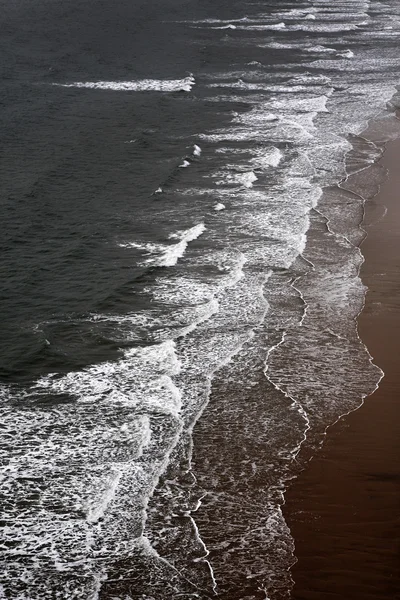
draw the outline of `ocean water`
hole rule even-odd
[[[11,600],[80,599],[91,600],[168,599],[282,600],[290,597],[294,542],[281,512],[286,487],[320,445],[327,427],[363,402],[383,376],[357,335],[356,319],[363,305],[365,290],[360,277],[363,206],[385,176],[375,164],[395,130],[396,85],[400,82],[400,7],[396,0],[233,1],[100,1],[20,0],[1,4],[1,247],[1,443],[2,517],[0,598]]]

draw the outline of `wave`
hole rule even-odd
[[[345,58],[350,59],[354,57],[354,52],[351,50],[349,49],[343,52],[339,52],[338,55],[340,57],[341,57]]]
[[[255,158],[251,159],[251,161],[255,168],[260,168],[277,167],[281,161],[283,157],[282,151],[275,147],[273,147],[259,153]]]
[[[237,28],[242,30],[255,31],[281,31],[286,29],[286,25],[283,21],[279,23],[273,24],[252,24],[238,25]]]
[[[212,88],[228,88],[253,91],[263,91],[278,92],[291,93],[295,94],[299,92],[305,92],[312,91],[311,86],[312,82],[306,81],[302,84],[298,81],[289,82],[289,85],[280,85],[262,82],[252,83],[254,82],[247,82],[240,79],[233,82],[221,82],[208,84],[207,87]]]
[[[212,27],[212,29],[218,29],[222,30],[227,29],[231,29],[233,30],[237,29],[237,26],[232,24],[229,24],[225,25]]]
[[[253,187],[253,183],[259,179],[254,172],[250,171],[251,172],[238,173],[220,172],[216,172],[213,176],[217,178],[216,185],[230,185],[235,184],[248,189]]]
[[[127,242],[118,244],[120,247],[129,248],[133,248],[145,251],[146,253],[156,255],[145,260],[145,263],[155,266],[166,267],[174,266],[185,253],[187,247],[190,242],[198,238],[206,229],[204,223],[200,223],[187,230],[177,232],[169,235],[169,239],[174,240],[179,240],[177,243],[169,245],[157,243],[145,242]]]
[[[288,27],[288,31],[302,31],[309,32],[332,33],[348,32],[355,31],[359,29],[359,25],[362,25],[363,23],[354,24],[344,23],[321,23],[317,21],[308,23],[300,23],[295,25],[291,25]]]
[[[193,150],[193,155],[200,158],[202,151],[201,147],[195,144]]]
[[[206,229],[204,223],[199,223],[199,224],[187,230],[178,232],[170,235],[170,239],[178,239],[179,241],[174,245],[167,248],[162,257],[159,258],[156,263],[159,266],[172,266],[176,264],[179,258],[183,256],[186,250],[188,243],[196,239],[203,234]]]
[[[145,91],[173,92],[180,91],[190,92],[196,82],[194,77],[191,75],[183,79],[177,80],[163,80],[147,79],[128,81],[118,81],[76,82],[63,84],[57,83],[51,84],[54,86],[70,88],[80,88],[119,91],[136,91],[140,92]]]
[[[286,25],[283,21],[279,23],[275,24],[253,24],[255,25],[247,24],[242,26],[238,26],[239,29],[253,31],[269,31],[269,30],[273,31],[278,30],[276,31],[281,31],[286,29]]]
[[[179,168],[185,168],[189,167],[191,163],[189,163],[191,162],[185,159],[184,161],[183,159],[183,163],[179,165]]]
[[[66,393],[76,396],[78,403],[102,403],[134,407],[140,405],[151,407],[156,406],[168,412],[176,413],[179,409],[181,404],[179,393],[171,385],[169,379],[170,375],[179,373],[180,367],[175,354],[174,344],[172,341],[146,348],[133,348],[125,351],[121,361],[97,364],[77,372],[71,372],[62,377],[51,375],[38,379],[37,388],[59,394]]]

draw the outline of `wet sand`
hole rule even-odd
[[[362,245],[365,262],[361,271],[363,282],[369,289],[364,310],[359,318],[359,333],[374,358],[374,362],[384,370],[385,376],[376,392],[366,400],[363,406],[330,428],[322,451],[312,460],[287,494],[284,512],[295,539],[298,562],[292,569],[295,586],[291,597],[296,600],[400,600],[400,140],[389,143],[381,163],[390,171],[376,198],[367,202],[364,228],[368,234]]]

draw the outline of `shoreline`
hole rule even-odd
[[[377,164],[386,168],[388,173],[377,194],[366,201],[364,219],[362,225],[367,234],[360,247],[365,260],[360,273],[362,281],[368,287],[364,307],[357,320],[359,335],[373,357],[373,362],[386,373],[376,391],[365,399],[362,406],[342,418],[328,429],[323,448],[309,463],[285,495],[284,515],[295,540],[297,563],[290,569],[295,583],[292,595],[293,600],[339,599],[344,600],[376,600],[400,598],[399,546],[400,538],[400,443],[397,433],[400,427],[400,408],[395,401],[400,394],[400,371],[397,358],[400,354],[400,301],[396,295],[396,289],[400,289],[400,202],[400,175],[397,171],[400,152],[400,139],[387,142],[384,154]]]

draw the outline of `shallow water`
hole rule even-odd
[[[358,338],[354,321],[363,304],[365,290],[358,275],[362,257],[358,249],[364,198],[381,180],[379,169],[357,188],[335,187],[348,173],[362,170],[379,158],[392,131],[386,105],[396,92],[400,69],[397,47],[400,30],[400,13],[396,3],[344,0],[332,6],[324,1],[257,4],[192,3],[189,7],[178,0],[145,6],[123,2],[111,7],[102,3],[20,3],[3,7],[4,34],[1,41],[4,109],[2,118],[3,276],[1,374],[3,453],[5,598],[209,598],[287,598],[291,587],[289,568],[293,561],[293,541],[280,509],[286,485],[298,471],[303,451],[314,452],[326,427],[359,404],[375,388],[382,374]],[[377,119],[379,133],[368,142],[361,135],[370,119]]]

